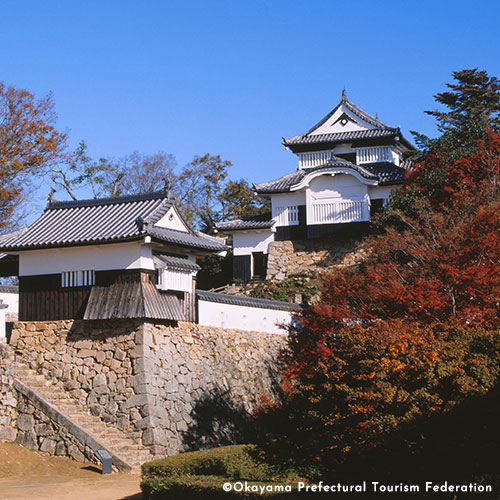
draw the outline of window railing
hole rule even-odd
[[[95,270],[85,270],[83,271],[73,271],[63,272],[61,275],[61,286],[65,288],[68,287],[91,286],[95,285]]]
[[[329,203],[313,203],[308,208],[307,224],[320,224],[343,223],[363,221],[369,221],[369,202],[365,201],[343,201],[345,202]]]
[[[273,207],[273,218],[276,222],[275,223],[276,226],[290,226],[299,224],[298,206],[279,206],[277,207]]]
[[[380,147],[356,148],[356,160],[357,164],[392,161],[392,157],[390,148],[386,146]]]
[[[172,290],[177,291],[192,292],[193,283],[192,272],[188,271],[183,271],[175,269],[162,268],[158,270],[158,281],[157,288],[164,290]]]
[[[328,150],[330,151],[326,151],[303,153],[299,153],[299,168],[307,168],[319,166],[324,164],[328,162],[331,157],[333,150]]]

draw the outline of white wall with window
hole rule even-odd
[[[262,252],[265,254],[269,254],[269,245],[274,239],[274,234],[270,229],[265,230],[237,231],[233,232],[233,247],[234,255],[251,255],[252,252]]]

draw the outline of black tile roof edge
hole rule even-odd
[[[196,294],[199,299],[207,301],[232,305],[240,305],[250,307],[290,311],[300,311],[303,307],[298,304],[272,300],[266,299],[262,299],[238,295],[223,294],[221,293],[196,289]]]
[[[112,238],[103,238],[92,240],[75,240],[70,242],[43,244],[35,244],[16,246],[3,247],[1,251],[6,252],[45,249],[67,247],[77,247],[93,245],[109,244],[127,242],[136,241],[142,239],[147,233],[124,237],[119,236]]]
[[[303,168],[280,178],[264,183],[258,185],[254,184],[253,187],[257,193],[265,194],[270,193],[289,192],[290,188],[299,182],[301,182],[308,173],[317,171],[326,170],[331,168],[344,167],[353,169],[366,179],[378,180],[378,176],[368,171],[361,165],[357,165],[341,158],[337,158],[333,154],[331,160],[324,164],[316,167]],[[277,191],[266,189],[266,186],[283,180],[294,175],[301,171],[305,173],[296,183],[288,185],[286,189]]]
[[[183,270],[198,271],[202,269],[198,264],[187,259],[171,256],[166,254],[158,253],[154,253],[153,255],[163,262],[167,267],[183,269]]]
[[[97,206],[113,204],[127,203],[159,199],[163,198],[166,202],[170,202],[170,207],[174,202],[174,200],[167,198],[167,194],[163,191],[152,192],[132,195],[94,199],[60,201],[53,201],[48,203],[45,210],[82,207]]]
[[[149,227],[146,234],[154,238],[168,242],[173,242],[168,240],[168,234],[164,233],[162,234],[163,231],[173,232],[175,237],[177,235],[182,241],[182,236],[189,236],[192,238],[196,238],[199,240],[199,244],[195,244],[193,245],[188,242],[181,242],[175,241],[174,243],[179,246],[184,247],[198,248],[210,250],[226,250],[230,248],[224,243],[220,243],[214,240],[218,239],[222,240],[223,238],[210,237],[209,235],[205,235],[201,236],[203,233],[196,231],[192,233],[191,232],[187,233],[182,231],[157,227]]]
[[[399,129],[366,129],[368,130],[334,132],[325,134],[320,134],[312,135],[304,134],[288,138],[284,138],[283,144],[286,146],[291,146],[305,144],[315,144],[341,142],[357,142],[381,137],[388,138],[394,137],[400,134]],[[348,139],[341,137],[349,134],[353,135],[357,133],[359,135]]]
[[[16,255],[8,254],[4,253],[0,253],[0,261],[10,261],[19,260],[19,257]]]
[[[257,221],[253,222],[249,221],[234,220],[232,221],[226,221],[223,223],[217,223],[215,227],[218,231],[222,232],[227,231],[254,230],[270,229],[274,226],[275,222],[271,220],[266,222],[262,221]]]
[[[265,229],[272,228],[276,221],[272,219],[272,212],[268,212],[260,215],[243,217],[239,219],[234,219],[226,221],[219,222],[215,224],[216,229],[222,231],[252,229]]]

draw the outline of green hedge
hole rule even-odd
[[[146,463],[142,467],[142,479],[141,486],[144,500],[170,499],[179,498],[183,500],[200,499],[226,499],[241,498],[250,499],[268,497],[292,498],[292,495],[266,492],[264,494],[248,492],[225,492],[222,487],[225,482],[232,482],[239,481],[246,482],[248,486],[257,485],[296,484],[298,477],[293,471],[267,464],[263,459],[261,451],[255,445],[235,445],[194,452],[189,452]]]

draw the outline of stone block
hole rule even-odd
[[[32,431],[20,431],[17,435],[17,442],[23,446],[29,449],[36,450],[38,449],[38,445],[35,433]]]
[[[55,455],[58,456],[66,456],[67,452],[66,446],[64,442],[65,441],[59,440],[56,445],[55,450]]]
[[[52,439],[48,438],[44,438],[41,443],[39,450],[42,452],[48,453],[48,454],[52,455],[55,453],[56,447],[56,443],[57,442]]]
[[[93,380],[93,388],[101,387],[106,385],[106,375],[103,374],[99,374],[95,376]]]
[[[68,445],[68,456],[72,458],[74,460],[80,462],[85,462],[85,457],[83,453],[75,444],[72,443]]]
[[[120,361],[123,361],[126,357],[126,352],[118,348],[115,350],[114,357],[114,358]]]
[[[49,424],[45,423],[39,423],[41,424],[36,424],[35,428],[35,432],[37,436],[42,437],[50,435],[53,433],[52,427]]]
[[[23,414],[18,417],[17,422],[17,426],[19,430],[24,431],[29,431],[33,430],[34,426],[34,419],[32,415]]]
[[[108,386],[113,384],[116,382],[117,378],[116,373],[112,371],[109,371],[106,375],[106,379]]]

